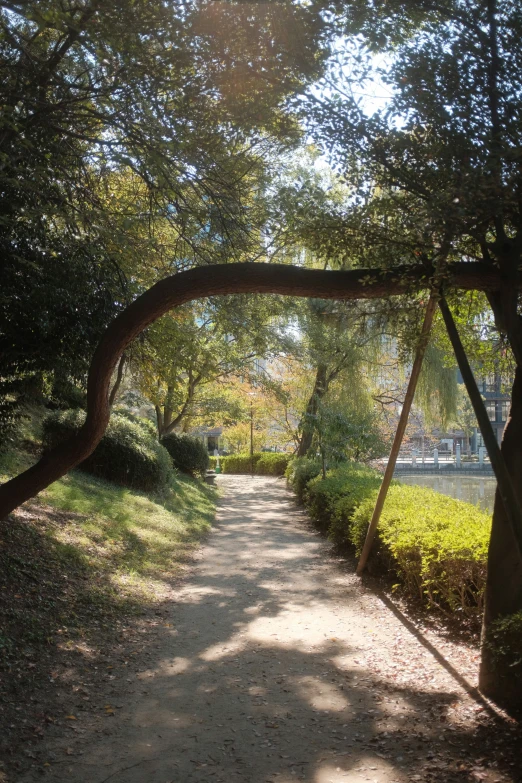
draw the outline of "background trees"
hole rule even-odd
[[[0,3],[0,246],[2,250],[0,348],[0,423],[8,424],[23,401],[24,389],[42,374],[52,382],[53,373],[84,379],[95,345],[108,321],[147,284],[167,273],[199,263],[231,258],[243,250],[259,219],[250,195],[252,178],[273,146],[293,143],[299,134],[296,120],[283,106],[285,97],[320,72],[325,29],[315,6],[220,7],[210,2],[165,3],[146,0],[60,2],[56,0]],[[151,269],[136,274],[136,260],[145,258]],[[284,43],[284,56],[272,57],[273,50]],[[28,297],[21,303],[22,288]]]
[[[265,187],[267,154],[299,139],[299,119],[306,115],[308,127],[342,178],[346,198],[331,198],[314,176],[281,187],[280,203],[292,217],[281,256],[304,265],[308,249],[325,268],[365,268],[365,274],[321,284],[320,296],[351,295],[404,294],[399,307],[384,312],[398,330],[410,318],[416,321],[423,301],[412,288],[427,285],[434,270],[447,287],[473,266],[475,277],[468,287],[485,288],[497,329],[504,335],[516,363],[512,413],[502,448],[514,478],[522,471],[522,324],[519,311],[521,255],[521,11],[512,0],[393,1],[385,3],[218,5],[210,2],[168,4],[140,1],[60,3],[51,1],[0,4],[0,99],[0,241],[3,253],[0,340],[4,360],[0,383],[4,419],[15,414],[27,383],[60,375],[82,379],[95,343],[111,316],[163,275],[210,262],[260,258],[283,223],[259,195]],[[220,267],[220,278],[183,277],[201,287],[174,295],[171,282],[133,305],[106,337],[90,381],[93,412],[86,427],[94,441],[106,425],[105,393],[111,358],[166,308],[205,293],[272,292],[318,294],[299,274],[269,281],[252,266],[233,279]],[[485,626],[522,608],[522,560],[499,501],[495,509]],[[60,463],[49,458],[31,492],[87,454],[73,444]],[[159,353],[160,332],[151,377],[164,378],[165,398],[157,403],[170,409],[168,368]],[[331,367],[315,364],[317,394],[337,378],[335,347]],[[304,96],[306,84],[319,78],[329,43],[334,54],[324,82]],[[202,332],[196,316],[186,336],[177,330],[178,346],[196,344]],[[366,87],[385,86],[388,100],[369,105],[362,94]],[[501,688],[488,662],[486,643],[482,684],[490,691]],[[27,495],[26,477],[11,486],[10,508]],[[21,285],[29,286],[32,306],[23,312]],[[38,351],[33,335],[42,332],[49,350]],[[500,277],[500,285],[482,287],[481,280]],[[331,32],[343,29],[345,38],[334,40]],[[204,339],[197,343],[207,366]],[[293,255],[286,248],[300,240]]]

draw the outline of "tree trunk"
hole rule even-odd
[[[111,376],[122,354],[135,337],[149,325],[174,307],[197,298],[242,293],[263,293],[344,300],[386,298],[429,287],[431,270],[423,265],[415,267],[399,267],[389,270],[374,269],[339,271],[310,270],[283,265],[254,263],[241,263],[200,267],[174,275],[157,283],[128,306],[108,327],[95,352],[90,368],[88,384],[87,418],[83,426],[75,437],[57,446],[37,463],[0,487],[0,519],[4,519],[11,511],[58,479],[91,454],[104,434],[110,415],[108,400]],[[498,291],[502,282],[497,269],[488,264],[472,262],[452,265],[449,286],[466,290]]]
[[[312,393],[307,405],[306,411],[301,421],[302,436],[296,454],[297,457],[303,457],[307,456],[312,445],[314,427],[311,418],[317,414],[319,404],[328,390],[327,369],[326,364],[319,364],[316,373],[316,377]]]
[[[522,556],[505,514],[503,503],[497,490],[494,508],[493,523],[488,556],[488,568],[482,641],[482,651],[479,681],[480,688],[487,696],[508,707],[522,705],[522,674],[519,667],[512,667],[509,657],[495,655],[492,645],[492,623],[522,610]],[[508,469],[513,479],[515,491],[522,505],[522,370],[519,366],[516,371],[512,394],[511,410],[502,441],[501,450]]]
[[[118,364],[117,375],[114,385],[110,393],[109,398],[109,406],[112,407],[116,399],[123,377],[124,370],[126,358],[124,353],[120,359]]]
[[[171,431],[173,427],[171,427],[173,410],[172,412],[172,403],[173,387],[168,385],[166,400],[163,409],[158,405],[155,406],[156,418],[157,422],[158,438],[159,440]]]

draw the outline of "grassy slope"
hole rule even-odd
[[[200,482],[178,474],[167,496],[153,497],[108,483],[75,471],[54,484],[20,509],[8,521],[0,522],[0,671],[13,673],[22,660],[52,656],[57,647],[73,647],[79,643],[95,644],[98,633],[109,632],[131,615],[140,614],[166,598],[203,537],[211,527],[215,509],[216,490]],[[41,411],[36,409],[21,429],[17,444],[0,458],[0,482],[22,470],[34,461],[39,448]]]
[[[92,696],[97,691],[101,662],[114,656],[134,656],[148,640],[141,629],[169,614],[167,599],[175,594],[179,578],[214,519],[216,491],[203,483],[178,474],[167,496],[154,497],[114,485],[75,471],[57,482],[13,514],[9,520],[0,523],[0,758],[9,759],[7,767],[19,772],[38,755],[38,740],[72,709],[70,702],[79,688],[88,685]],[[21,429],[17,443],[0,457],[0,483],[33,463],[39,451],[39,420],[42,414],[37,409]],[[0,779],[5,768],[0,760]]]

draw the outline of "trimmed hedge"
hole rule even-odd
[[[374,489],[378,489],[383,477],[376,471],[365,465],[357,463],[346,463],[328,472],[324,480],[320,475],[309,481],[304,492],[304,499],[314,521],[321,527],[328,530],[330,537],[338,543],[345,542],[345,531],[356,508]]]
[[[291,458],[291,455],[285,453],[267,452],[263,452],[256,464],[256,473],[260,475],[266,475],[283,476]]]
[[[429,603],[454,611],[459,610],[472,615],[482,608],[485,585],[487,556],[491,527],[491,515],[474,506],[420,486],[397,484],[390,487],[377,532],[377,548],[393,565],[409,592],[427,598]],[[373,510],[377,493],[373,492],[356,510],[353,516],[349,537],[360,553]]]
[[[93,453],[79,465],[79,469],[117,484],[145,491],[161,491],[167,488],[173,476],[169,454],[136,418],[133,422],[129,417],[113,413],[105,434]],[[55,411],[43,420],[43,440],[44,450],[48,450],[77,432],[85,420],[85,412],[79,410]]]
[[[252,459],[250,454],[235,454],[220,458],[220,463],[223,473],[236,474],[250,474],[253,466],[253,472],[257,475],[268,475],[283,476],[290,460],[291,456],[285,453],[265,452],[254,452]]]
[[[397,575],[409,592],[447,611],[478,615],[482,608],[485,585],[487,554],[491,525],[491,516],[472,505],[419,486],[403,485],[394,480],[389,490],[372,552],[371,563]],[[325,480],[317,474],[307,480],[320,466],[309,460],[295,460],[286,472],[289,482],[304,501],[316,523],[337,543],[353,545],[358,555],[364,542],[382,477],[375,471],[364,465],[348,463],[328,472]]]
[[[162,445],[166,448],[172,460],[174,466],[181,471],[190,475],[203,475],[207,471],[209,464],[209,457],[208,452],[203,442],[199,438],[172,433],[161,439]]]
[[[223,473],[236,474],[247,474],[251,473],[251,466],[253,462],[254,474],[256,471],[256,463],[261,456],[261,452],[255,452],[251,458],[251,454],[234,454],[221,458],[220,462]]]

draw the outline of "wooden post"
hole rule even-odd
[[[497,480],[498,490],[505,509],[506,515],[521,553],[522,553],[522,512],[514,490],[512,480],[503,457],[485,405],[477,385],[454,321],[453,317],[445,298],[441,296],[439,304],[460,371],[462,375],[487,450],[490,458],[492,467]]]
[[[254,474],[254,446],[253,437],[254,431],[253,408],[253,401],[251,398],[250,403],[250,468],[251,476],[255,475]]]
[[[361,575],[366,565],[373,543],[377,527],[394,471],[399,451],[401,446],[425,353],[437,304],[437,295],[432,293],[428,303],[417,347],[414,361],[397,429],[382,482],[357,568],[356,575]]]

